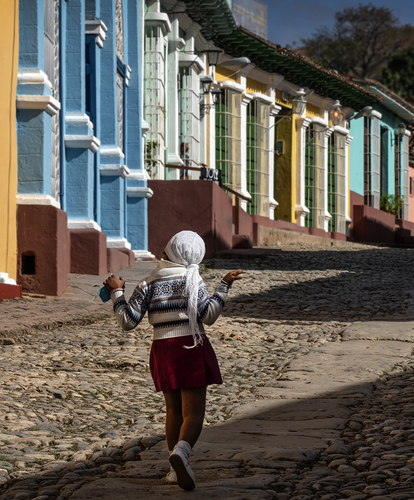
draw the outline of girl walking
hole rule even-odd
[[[177,484],[185,490],[195,489],[195,477],[187,459],[201,432],[204,419],[207,385],[223,383],[215,353],[205,333],[203,324],[212,325],[221,313],[230,287],[235,280],[241,279],[242,269],[229,272],[216,287],[213,295],[209,295],[205,284],[199,274],[199,266],[205,254],[205,243],[197,233],[190,231],[182,231],[171,238],[166,247],[162,259],[148,277],[137,285],[128,303],[122,289],[125,279],[110,275],[103,284],[110,290],[116,318],[120,326],[125,330],[136,328],[148,310],[148,319],[153,328],[153,340],[150,356],[150,370],[157,391],[163,391],[166,407],[166,438],[170,455],[169,459],[171,467],[166,479],[168,484]]]

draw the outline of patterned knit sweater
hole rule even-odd
[[[174,266],[169,269],[167,261],[160,261],[156,271],[137,285],[129,301],[126,302],[123,291],[115,291],[111,294],[115,315],[118,323],[125,330],[131,330],[137,326],[148,310],[148,319],[154,330],[153,339],[155,340],[192,335],[187,314],[187,298],[183,296],[185,285],[185,268],[180,270]],[[227,284],[221,283],[216,286],[214,294],[210,296],[204,281],[200,279],[198,294],[197,315],[200,332],[204,334],[204,328],[202,324],[213,325],[223,309],[229,288]],[[156,272],[161,263],[164,272]]]

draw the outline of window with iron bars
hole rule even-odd
[[[395,134],[394,138],[394,142],[395,146],[394,149],[394,163],[395,185],[395,198],[401,197],[403,193],[402,179],[401,158],[401,154],[402,138],[398,135]],[[396,217],[401,218],[401,213],[398,213]]]
[[[44,0],[44,69],[47,76],[52,85],[52,95],[56,100],[60,101],[59,90],[59,33],[60,29],[59,22],[59,0]],[[59,201],[60,191],[60,115],[59,111],[52,117],[52,148],[51,193],[52,197]]]
[[[165,161],[164,157],[165,147],[165,54],[166,50],[160,27],[156,26],[146,26],[145,30],[144,53],[144,118],[149,126],[149,130],[146,136],[146,142],[144,159],[145,167],[151,178],[163,179]]]
[[[345,234],[346,230],[346,214],[347,210],[346,203],[346,165],[345,146],[346,136],[335,133],[328,138],[328,212],[332,215],[327,227],[330,232],[339,232]]]
[[[180,155],[184,163],[199,165],[200,161],[200,142],[199,119],[200,106],[199,105],[199,79],[194,69],[184,66],[180,66],[179,71],[179,82],[178,86],[179,94],[179,135]],[[191,178],[191,170],[187,173]]]
[[[251,200],[247,205],[247,212],[252,215],[258,215],[269,216],[269,125],[270,109],[269,105],[257,100],[252,100],[247,107],[247,121],[246,125],[247,143],[246,169],[247,181],[247,190],[251,196]]]
[[[223,89],[220,98],[219,102],[215,107],[216,150],[216,168],[221,170],[222,182],[237,191],[241,191],[241,97],[240,93],[227,89]]]
[[[305,222],[305,226],[318,228],[323,226],[324,186],[323,157],[322,153],[323,149],[322,143],[323,139],[324,128],[318,124],[312,123],[306,128],[305,141],[305,206],[309,209],[309,213],[306,217]]]
[[[371,121],[369,117],[364,117],[364,204],[369,206],[373,206],[372,187],[371,159]]]

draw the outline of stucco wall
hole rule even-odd
[[[287,221],[292,221],[292,211],[291,207],[293,202],[292,197],[292,177],[293,173],[292,164],[292,121],[286,118],[281,120],[277,126],[277,141],[284,141],[284,150],[283,154],[279,156],[275,155],[275,191],[274,198],[279,204],[275,211],[275,218]]]
[[[148,182],[148,186],[153,190],[154,194],[148,201],[149,251],[160,259],[167,242],[176,233],[183,230],[191,230],[196,232],[204,239],[206,246],[206,259],[212,258],[215,251],[232,248],[232,209],[231,198],[227,195],[213,181],[168,181],[154,180]]]
[[[0,86],[0,136],[0,211],[1,215],[0,220],[0,272],[8,273],[9,278],[16,280],[17,251],[16,218],[17,170],[16,121],[15,109],[18,59],[18,0],[0,0],[0,30],[1,34],[0,41],[0,63],[2,76]]]

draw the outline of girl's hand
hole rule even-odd
[[[113,274],[111,274],[103,283],[104,286],[110,291],[114,290],[112,289],[122,288],[125,282],[125,278],[121,277],[117,277]]]
[[[240,270],[235,270],[230,272],[226,275],[224,276],[223,281],[225,281],[230,287],[234,281],[242,279],[241,273],[242,274],[246,271],[238,269]]]

